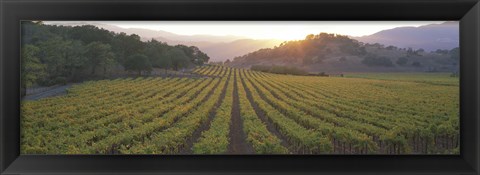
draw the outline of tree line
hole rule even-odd
[[[124,72],[129,72],[141,75],[149,74],[153,68],[159,68],[177,70],[197,65],[201,65],[209,61],[209,56],[201,51],[196,46],[189,46],[181,45],[171,46],[166,43],[154,40],[153,39],[145,42],[141,40],[140,36],[134,34],[128,35],[125,33],[116,33],[90,25],[76,26],[68,26],[46,25],[39,21],[30,21],[26,22],[22,22],[22,34],[21,67],[22,88],[26,88],[37,85],[42,86],[47,86],[70,82],[76,82],[94,78],[99,78],[111,76],[120,70]]]
[[[271,66],[265,65],[252,65],[250,68],[250,70],[265,72],[270,73],[280,74],[299,75],[307,75],[310,74],[306,71],[300,68],[298,68],[294,66],[290,66],[272,65]]]
[[[372,70],[376,68],[382,68],[415,69],[419,70],[438,69],[443,71],[454,70],[459,61],[460,56],[458,47],[450,50],[440,50],[428,52],[423,49],[401,48],[393,46],[387,46],[377,43],[372,44],[360,42],[345,35],[332,34],[326,33],[315,34],[307,35],[303,40],[298,40],[286,41],[273,48],[266,48],[255,51],[242,56],[235,57],[231,63],[228,59],[225,64],[246,66],[265,63],[283,65],[292,65],[314,69],[320,65],[328,63],[340,66],[338,70],[349,70],[349,68],[364,66],[371,67]]]

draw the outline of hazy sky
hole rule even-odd
[[[410,26],[415,27],[423,25],[442,23],[446,21],[284,21],[280,22],[272,21],[81,21],[87,23],[100,23],[117,26],[123,28],[140,28],[154,30],[161,30],[182,35],[213,35],[220,36],[229,35],[242,36],[254,39],[274,39],[289,40],[302,39],[309,34],[317,34],[323,32],[354,36],[358,36],[369,35],[387,29],[398,27]],[[62,21],[55,21],[54,23],[58,24]],[[71,20],[64,23],[71,23]]]

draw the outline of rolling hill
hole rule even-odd
[[[353,72],[404,72],[408,71],[419,72],[431,71],[432,72],[454,72],[458,70],[458,60],[459,62],[458,48],[450,50],[439,50],[434,52],[430,52],[420,49],[409,49],[392,46],[386,46],[379,44],[372,44],[360,42],[347,36],[323,33],[316,35],[309,35],[303,40],[283,42],[277,47],[259,50],[236,58],[229,64],[230,66],[247,68],[256,65],[268,65],[291,66],[298,67],[310,72],[326,72],[330,73]]]

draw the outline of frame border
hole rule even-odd
[[[270,0],[143,0],[139,1],[127,0],[0,0],[0,36],[1,40],[0,57],[0,174],[57,174],[82,173],[149,174],[153,173],[164,174],[174,173],[179,174],[298,174],[370,174],[374,173],[391,174],[480,174],[480,121],[479,117],[480,81],[480,2],[476,0],[391,0],[387,2],[379,0]],[[392,155],[388,156],[376,155],[250,155],[221,156],[209,155],[178,155],[174,156],[152,155],[82,155],[75,156],[61,155],[19,155],[19,120],[19,82],[20,30],[19,21],[36,19],[51,20],[275,20],[422,20],[460,20],[461,75],[460,80],[461,110],[461,154],[448,156],[432,155]]]

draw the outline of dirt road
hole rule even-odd
[[[67,85],[59,86],[45,91],[29,95],[25,96],[22,100],[38,100],[44,98],[51,97],[55,96],[64,95],[66,94],[66,90],[72,86],[74,84],[69,84]]]

